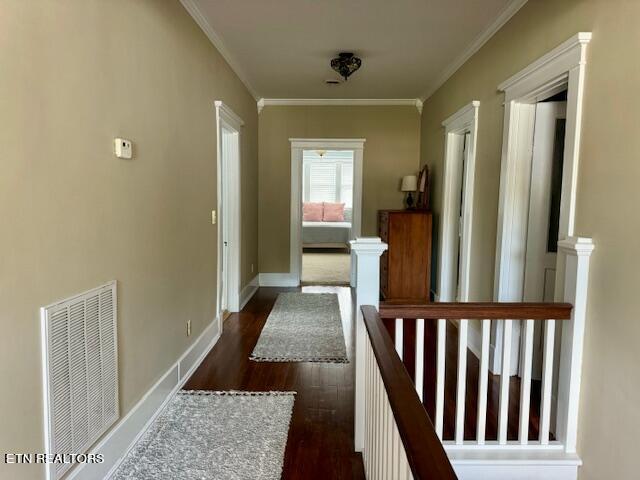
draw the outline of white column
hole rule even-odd
[[[594,247],[592,240],[588,238],[578,237],[571,237],[558,242],[559,252],[565,255],[564,288],[564,301],[573,304],[571,320],[562,322],[562,329],[558,393],[557,438],[563,442],[568,453],[576,453],[576,448],[582,363],[587,301],[589,265],[590,256]]]
[[[364,305],[371,305],[378,308],[379,302],[379,280],[380,256],[389,247],[377,237],[361,237],[350,241],[352,254],[355,261],[355,306],[356,310],[355,321],[356,334],[355,345],[355,450],[361,452],[364,447],[365,393],[365,363],[364,348],[367,335],[360,307]]]

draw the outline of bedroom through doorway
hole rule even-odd
[[[332,150],[315,149],[302,151],[302,259],[301,283],[305,285],[349,285],[351,264],[349,246],[349,242],[352,238],[354,174],[354,150]]]

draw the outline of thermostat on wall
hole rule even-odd
[[[114,148],[115,154],[118,158],[131,159],[132,157],[132,145],[131,141],[126,139],[120,138],[114,138]]]

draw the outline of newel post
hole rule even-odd
[[[354,280],[355,294],[356,321],[355,356],[355,450],[361,452],[364,448],[365,396],[365,350],[366,332],[360,307],[364,305],[372,305],[377,308],[379,304],[379,282],[380,256],[389,247],[377,237],[361,237],[350,242],[352,255],[352,280]]]
[[[563,442],[568,453],[575,453],[576,449],[583,352],[587,302],[589,266],[590,256],[594,248],[594,244],[590,238],[578,237],[571,237],[558,242],[558,252],[565,255],[564,288],[564,301],[573,304],[572,317],[570,321],[562,322],[562,332],[560,356],[558,394],[557,438]]]

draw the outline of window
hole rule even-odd
[[[336,163],[322,162],[312,162],[309,166],[309,202],[320,202],[324,201],[331,202],[335,202],[337,197],[337,173]]]
[[[353,151],[325,151],[320,155],[318,151],[303,151],[303,202],[344,202],[346,208],[352,208],[353,186]]]

